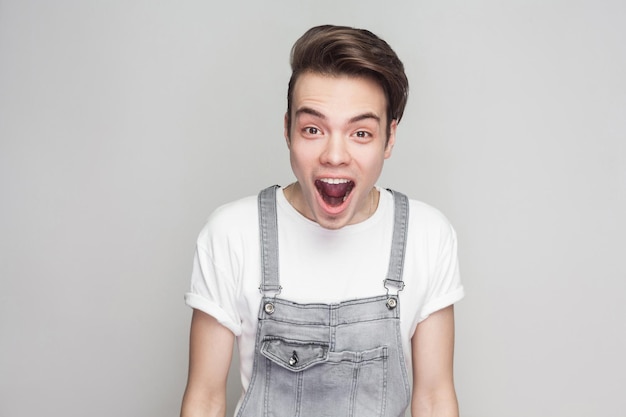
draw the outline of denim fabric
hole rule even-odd
[[[275,186],[262,191],[259,197],[263,276],[261,288],[264,294],[259,311],[254,364],[251,383],[236,417],[402,417],[410,401],[410,389],[400,336],[400,307],[397,292],[402,290],[402,268],[406,231],[395,230],[406,226],[408,212],[408,205],[405,195],[393,193],[396,200],[395,220],[389,275],[385,279],[386,293],[381,279],[381,296],[342,302],[335,304],[300,304],[276,297],[280,291],[278,275],[278,249],[276,227]],[[389,293],[389,286],[396,288],[394,293]]]

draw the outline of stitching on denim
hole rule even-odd
[[[357,390],[358,386],[360,366],[359,363],[355,363],[353,371],[353,379],[351,388],[351,392],[349,406],[349,417],[354,417]]]
[[[388,363],[388,356],[387,347],[385,347],[385,354],[383,364],[383,384],[381,404],[381,411],[380,415],[384,417],[386,412],[387,398],[387,393],[388,381],[387,377]]]
[[[266,417],[270,415],[270,402],[269,400],[271,383],[270,385],[271,375],[271,363],[270,359],[265,358],[266,378],[265,384],[264,403],[264,416]]]
[[[297,385],[296,398],[296,402],[295,406],[296,408],[295,413],[295,417],[299,417],[301,412],[301,408],[303,385],[303,372],[298,372],[296,377]]]

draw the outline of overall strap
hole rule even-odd
[[[409,204],[408,199],[404,194],[391,190],[389,190],[392,194],[394,198],[394,225],[391,249],[389,268],[387,273],[387,277],[384,281],[384,285],[388,292],[393,288],[396,294],[404,289],[403,274],[404,259],[406,250],[406,244],[408,229]]]
[[[267,292],[273,292],[277,295],[282,289],[279,282],[278,243],[277,215],[276,200],[276,191],[279,186],[275,185],[261,191],[258,196],[258,203],[260,242],[262,273],[260,291],[264,294]]]
[[[279,186],[275,185],[261,191],[258,196],[259,223],[262,272],[260,291],[264,294],[268,292],[273,292],[277,295],[282,289],[279,278],[277,213],[276,200],[276,191]],[[402,279],[408,227],[408,199],[404,194],[390,190],[394,198],[394,225],[389,266],[384,285],[388,291],[393,288],[397,293],[403,290],[404,284]]]

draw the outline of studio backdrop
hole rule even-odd
[[[467,295],[456,307],[456,385],[463,417],[579,417],[624,415],[626,378],[626,244],[626,47],[626,3],[612,0],[334,1],[84,1],[0,0],[0,416],[172,417],[178,414],[186,377],[190,312],[182,298],[188,288],[196,236],[212,210],[227,201],[254,194],[267,185],[293,182],[283,135],[290,46],[310,26],[328,23],[368,28],[388,41],[404,61],[412,90],[394,150],[379,182],[443,210],[458,231],[462,277]],[[228,399],[231,411],[239,396],[237,370],[233,370]]]

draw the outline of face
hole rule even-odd
[[[289,149],[291,165],[298,182],[286,191],[287,198],[296,209],[306,217],[329,229],[336,229],[363,221],[372,215],[378,203],[378,194],[374,186],[380,175],[384,162],[390,155],[395,140],[396,120],[392,121],[388,141],[386,133],[386,98],[382,89],[377,83],[368,78],[345,76],[328,76],[305,72],[297,79],[293,92],[290,132],[285,122],[285,135]]]

